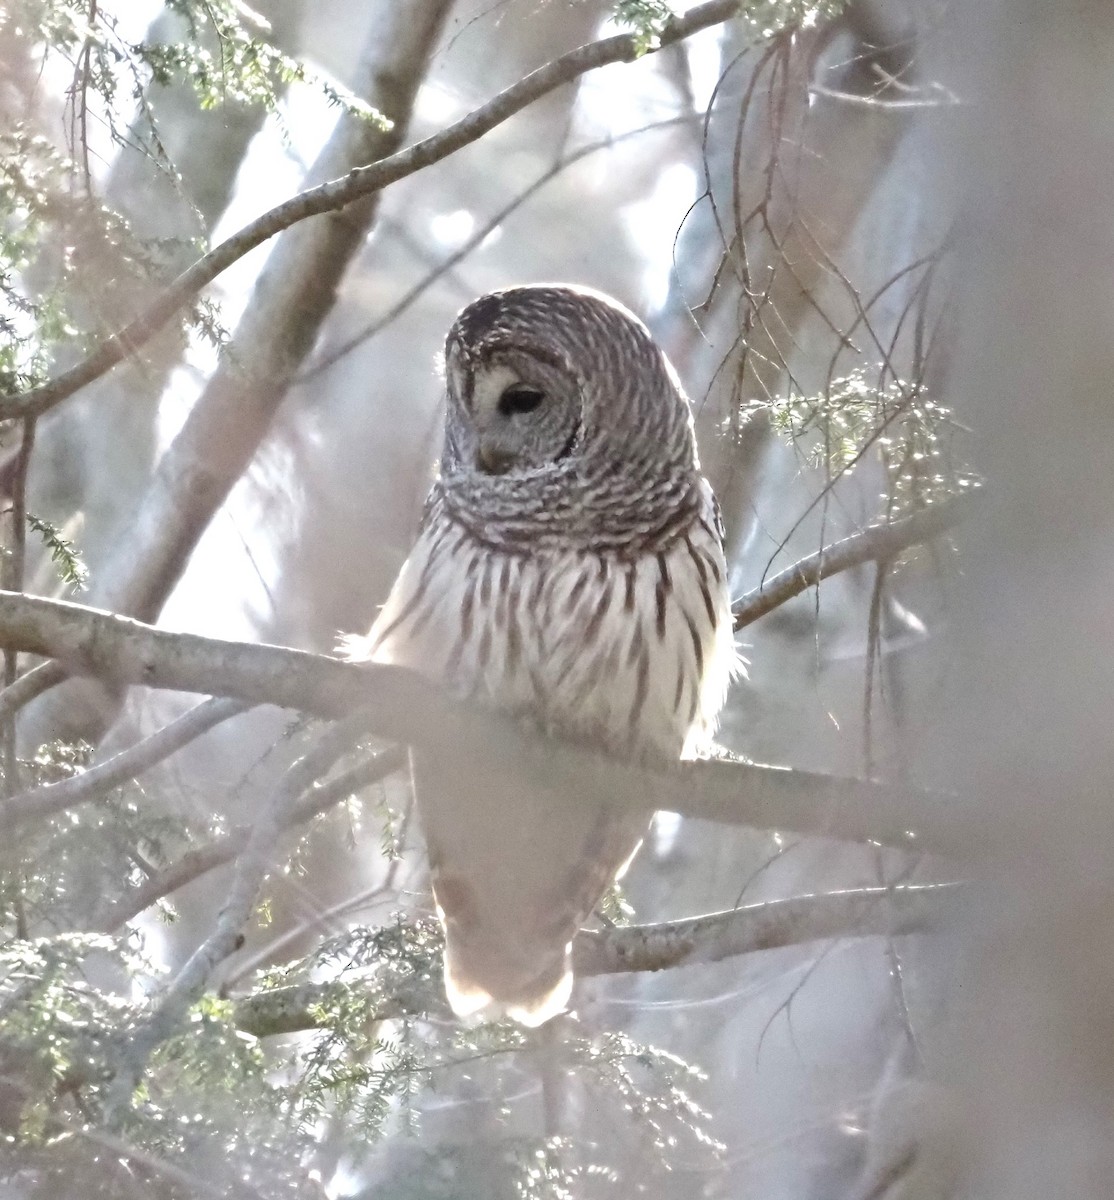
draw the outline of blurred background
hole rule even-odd
[[[205,292],[203,308],[37,422],[25,506],[78,548],[89,573],[84,592],[58,585],[50,547],[31,534],[23,585],[189,632],[331,652],[339,632],[366,630],[412,543],[441,440],[438,350],[456,311],[480,293],[514,283],[564,279],[608,291],[646,320],[677,367],[693,405],[702,461],[724,508],[733,596],[859,529],[948,502],[984,479],[987,496],[969,526],[912,553],[835,575],[741,632],[748,672],[731,694],[720,741],[751,760],[950,789],[964,861],[660,814],[623,887],[628,920],[659,922],[776,898],[962,876],[986,885],[945,938],[841,937],[662,972],[580,980],[571,1019],[547,1038],[455,1030],[446,1016],[378,1023],[325,1050],[303,1033],[257,1050],[251,1135],[233,1084],[189,1082],[206,1137],[132,1131],[137,1144],[188,1167],[190,1178],[104,1166],[107,1142],[59,1150],[47,1120],[30,1154],[26,1120],[9,1133],[11,1195],[71,1195],[89,1170],[103,1194],[180,1194],[428,1197],[625,1196],[808,1200],[1110,1194],[1109,757],[1109,401],[1113,18],[1097,0],[1058,13],[1036,1],[765,3],[655,50],[662,19],[700,7],[587,0],[258,0],[256,5],[18,2],[0,6],[0,135],[4,140],[5,390],[56,372],[140,310],[177,269],[295,192],[441,130],[566,50],[635,26],[652,52],[580,75],[461,150],[342,212],[304,222],[241,258]],[[288,712],[261,708],[226,722],[144,776],[122,799],[167,822],[165,837],[137,867],[135,841],[89,863],[118,813],[39,832],[4,865],[12,938],[111,925],[106,906],[210,838],[249,824],[311,732]],[[301,829],[242,948],[211,982],[234,996],[298,962],[307,978],[343,977],[358,957],[346,937],[431,910],[406,771],[398,771]],[[102,758],[180,717],[197,697],[63,685],[22,713],[21,753],[59,737],[84,740]],[[210,929],[235,866],[226,861],[131,917],[152,977],[180,966]],[[52,886],[19,918],[31,855],[61,852]],[[2,472],[17,513],[20,435],[13,427]],[[99,985],[141,1002],[145,990],[116,965]],[[182,1116],[181,1083],[164,1064],[158,1103]],[[356,113],[356,97],[397,122],[387,133]],[[80,896],[98,915],[84,927],[71,913]]]

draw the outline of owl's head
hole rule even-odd
[[[671,368],[644,325],[619,303],[597,292],[569,285],[549,284],[510,288],[481,297],[461,311],[447,337],[445,351],[447,402],[444,472],[523,476],[543,472],[557,464],[606,458],[611,462],[669,458],[671,448],[692,460],[688,407]]]

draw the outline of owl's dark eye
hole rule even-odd
[[[504,416],[509,416],[528,413],[536,410],[545,398],[545,393],[537,389],[521,384],[512,384],[505,389],[500,396],[497,406],[499,413]]]

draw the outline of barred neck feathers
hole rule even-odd
[[[642,477],[614,470],[591,475],[577,464],[570,469],[548,471],[536,478],[502,480],[503,487],[494,487],[483,477],[460,476],[443,478],[434,486],[432,505],[441,505],[449,518],[466,529],[475,541],[510,554],[573,549],[631,557],[663,551],[697,519],[700,503],[696,473],[679,471],[663,478]]]

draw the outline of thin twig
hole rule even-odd
[[[563,154],[546,170],[471,234],[459,248],[441,261],[415,284],[385,313],[310,364],[295,380],[299,384],[304,384],[331,367],[362,344],[374,337],[408,310],[432,285],[455,267],[477,248],[519,208],[560,174],[584,158],[604,150],[611,149],[626,140],[642,134],[689,123],[695,118],[687,114],[656,122],[594,142]]]
[[[956,96],[945,89],[932,99],[894,99],[879,95],[868,95],[837,90],[815,83],[808,86],[810,94],[852,105],[884,110],[902,111],[912,109],[951,108],[961,105],[962,101]]]

